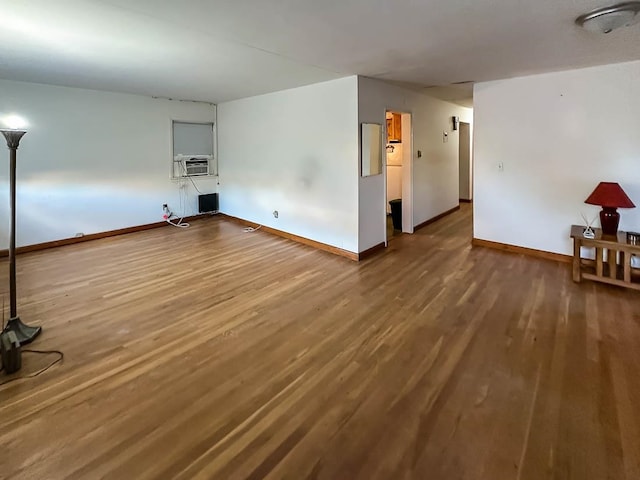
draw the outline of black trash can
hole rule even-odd
[[[389,200],[389,204],[391,209],[391,213],[394,230],[402,230],[402,199],[395,199],[390,201]]]

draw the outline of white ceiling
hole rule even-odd
[[[218,102],[356,74],[424,87],[468,81],[482,81],[528,74],[640,59],[640,25],[604,35],[593,34],[573,25],[575,17],[608,2],[589,0],[309,0],[0,0],[0,78],[21,80],[184,99]]]

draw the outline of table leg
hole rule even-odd
[[[603,275],[603,249],[600,247],[596,247],[595,251],[596,259],[596,275],[600,277],[604,276]]]
[[[580,246],[581,242],[578,238],[574,238],[573,251],[573,282],[581,282],[581,268],[580,262],[581,264],[580,255]]]

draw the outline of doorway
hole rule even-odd
[[[386,160],[384,169],[385,185],[386,243],[404,233],[413,233],[412,177],[412,121],[410,113],[387,110],[385,114],[386,120]]]
[[[472,174],[471,137],[471,128],[469,123],[461,122],[459,124],[459,198],[460,202],[471,202],[473,197],[472,184]]]

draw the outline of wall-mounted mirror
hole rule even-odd
[[[382,125],[378,124],[363,123],[361,126],[361,176],[367,176],[378,175],[382,173]]]

